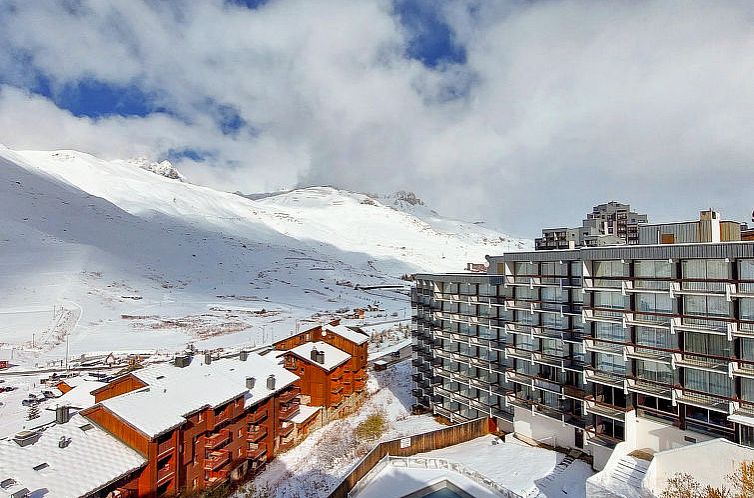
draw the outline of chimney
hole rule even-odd
[[[62,448],[66,448],[70,443],[72,439],[65,436],[61,436],[58,443],[58,447],[62,449]]]
[[[70,408],[66,404],[62,406],[56,406],[56,424],[62,424],[67,423],[70,419]]]
[[[190,362],[190,356],[186,355],[179,355],[175,357],[174,361],[174,365],[177,367],[182,368],[188,366]]]
[[[324,364],[325,360],[325,352],[323,351],[319,351],[317,355],[317,357],[316,361],[321,364]]]
[[[271,374],[267,379],[267,386],[268,390],[273,390],[275,389],[276,381],[274,374]]]
[[[313,361],[317,361],[318,354],[318,350],[314,347],[311,352],[310,355],[311,360]]]
[[[212,362],[212,357],[211,353],[207,352],[206,354],[205,352],[205,358],[204,362],[206,365],[210,365]]]
[[[247,361],[248,357],[248,352],[246,351],[241,351],[239,355],[239,360],[242,361]]]
[[[246,388],[250,390],[251,390],[254,388],[255,384],[255,377],[246,377]]]

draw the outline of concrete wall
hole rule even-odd
[[[561,422],[542,415],[533,415],[531,411],[518,407],[514,407],[514,420],[513,425],[516,433],[530,439],[549,445],[571,448],[575,448],[575,431],[573,427],[565,425]]]
[[[688,436],[699,442],[707,441],[713,439],[712,437],[689,431],[682,431],[676,427],[644,418],[636,418],[636,441],[635,448],[642,449],[648,448],[657,452],[687,446],[695,443],[684,440],[684,437]]]
[[[678,473],[692,474],[703,486],[708,484],[714,487],[730,486],[725,477],[735,472],[741,461],[754,461],[754,449],[736,444],[724,439],[717,439],[655,454],[644,484],[656,496],[660,496],[666,485],[668,478]]]

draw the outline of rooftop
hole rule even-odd
[[[149,437],[154,437],[182,424],[187,416],[207,407],[217,407],[240,396],[244,396],[245,406],[253,405],[295,382],[299,378],[271,359],[265,358],[255,353],[248,353],[247,360],[242,362],[239,358],[213,360],[210,364],[205,364],[200,357],[194,358],[188,366],[182,368],[169,363],[158,364],[132,372],[135,376],[150,386],[103,401],[102,405],[122,419]],[[267,389],[267,378],[271,375],[275,376],[275,388]],[[246,384],[247,377],[255,377],[254,387],[250,390]]]
[[[341,324],[337,325],[326,324],[323,328],[325,331],[333,333],[342,337],[358,345],[363,344],[369,340],[369,335],[355,330]]]
[[[329,344],[322,342],[316,342],[312,343],[304,343],[288,351],[304,360],[313,364],[319,366],[329,372],[338,366],[344,363],[350,359],[351,355]],[[313,349],[324,353],[324,359],[323,363],[311,360],[311,353]]]
[[[0,489],[0,497],[10,496],[13,492],[25,488],[30,491],[31,496],[43,496],[70,498],[84,496],[109,484],[143,465],[145,461],[143,457],[82,417],[74,414],[68,423],[55,425],[41,432],[36,442],[23,447],[11,439],[0,441],[0,483],[10,479],[16,482],[5,489]]]

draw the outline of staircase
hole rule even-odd
[[[613,480],[624,483],[634,488],[639,489],[648,469],[650,462],[644,459],[637,458],[633,456],[627,455],[621,458],[613,468],[610,475]]]
[[[577,450],[571,450],[563,460],[554,467],[552,471],[543,478],[537,481],[537,487],[527,494],[526,498],[547,498],[542,490],[547,488],[550,482],[554,481],[562,473],[580,456],[581,452]]]

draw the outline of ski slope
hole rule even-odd
[[[382,293],[382,297],[357,290],[354,286],[404,283],[398,276],[419,271],[461,271],[467,261],[484,262],[484,255],[529,247],[529,243],[475,225],[443,218],[420,206],[403,205],[391,197],[379,198],[328,188],[307,188],[256,200],[188,183],[169,164],[135,160],[106,161],[78,151],[14,151],[0,147],[0,342],[22,347],[28,360],[38,363],[60,359],[67,341],[71,354],[118,349],[179,349],[191,341],[202,347],[218,347],[244,343],[258,344],[291,331],[302,322],[334,315],[340,309],[366,306],[379,301],[381,311],[370,318],[386,320],[394,313],[405,313],[405,297]]]

